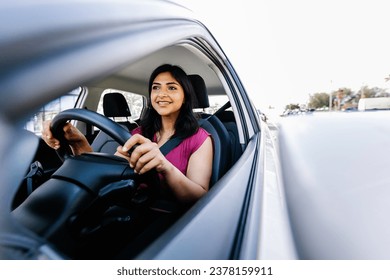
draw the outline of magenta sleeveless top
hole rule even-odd
[[[199,128],[197,132],[193,135],[189,137],[184,139],[179,145],[174,148],[166,155],[166,159],[169,161],[185,175],[187,170],[189,160],[191,155],[199,149],[199,148],[210,135],[205,129]],[[130,132],[133,134],[141,134],[141,127],[139,127]],[[153,138],[153,142],[157,142],[156,134]]]

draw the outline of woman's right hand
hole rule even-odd
[[[161,152],[157,144],[151,141],[145,137],[139,134],[134,134],[136,135],[131,136],[123,146],[119,146],[117,149],[116,155],[126,158],[129,162],[131,168],[134,168],[135,173],[143,174],[155,168],[157,172],[162,173],[166,173],[170,167],[171,169],[173,165],[169,162]],[[129,153],[135,146],[135,149],[131,152],[131,156]]]
[[[73,153],[76,155],[86,152],[92,152],[92,148],[89,144],[85,136],[75,127],[70,123],[66,123],[63,128],[65,138],[72,149]],[[57,150],[60,146],[60,141],[54,137],[50,128],[51,121],[45,121],[43,125],[42,134],[42,138],[46,143],[50,147]]]

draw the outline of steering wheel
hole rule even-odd
[[[60,141],[60,147],[57,151],[61,158],[65,158],[71,155],[71,151],[64,137],[63,126],[70,120],[78,120],[96,126],[112,138],[121,145],[122,145],[131,137],[131,133],[121,126],[115,122],[108,118],[96,112],[84,109],[79,109],[75,108],[62,111],[54,117],[51,123],[51,130],[54,137]]]
[[[61,158],[65,159],[71,155],[70,149],[64,137],[63,126],[70,120],[79,120],[97,127],[115,140],[118,144],[122,145],[131,137],[131,133],[119,124],[100,114],[90,110],[74,108],[72,109],[65,110],[57,114],[53,119],[51,123],[51,129],[54,137],[60,141],[60,148],[57,152]],[[160,180],[156,171],[154,169],[141,176],[141,181],[146,181],[153,187],[151,193],[154,195],[160,184]],[[129,152],[129,155],[137,146],[135,144]]]
[[[98,247],[103,239],[107,239],[115,241],[128,242],[128,233],[138,228],[140,221],[144,222],[143,209],[148,209],[149,203],[153,203],[158,196],[158,190],[159,178],[155,170],[149,171],[144,178],[138,177],[125,159],[108,154],[100,153],[86,153],[76,156],[70,156],[69,151],[63,150],[65,156],[63,164],[55,172],[52,177],[37,188],[13,212],[14,218],[31,231],[42,235],[56,246],[63,253],[77,258],[86,252],[93,255],[95,251],[84,248],[97,248],[109,256],[118,248],[110,245],[106,248]],[[61,112],[52,120],[51,127],[54,136],[61,141],[61,147],[68,147],[63,134],[63,127],[68,120],[77,120],[94,125],[111,137],[122,146],[132,135],[126,129],[108,118],[95,112],[82,109],[70,109]],[[151,182],[148,193],[139,193],[139,184],[145,180]],[[117,228],[125,229],[123,236],[118,236]],[[131,216],[133,212],[142,211]],[[138,193],[145,196],[137,196]]]

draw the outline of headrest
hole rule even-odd
[[[203,79],[200,75],[194,74],[192,75],[188,75],[189,78],[192,84],[195,91],[196,99],[195,101],[194,99],[194,108],[196,109],[200,109],[207,108],[210,106],[208,97],[206,85]]]
[[[116,92],[112,92],[114,93],[108,93],[104,95],[103,100],[103,107],[104,115],[107,117],[130,117],[131,115],[129,107],[127,102],[123,94]]]

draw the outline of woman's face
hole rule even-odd
[[[170,117],[177,118],[179,114],[181,108],[184,102],[184,91],[182,87],[176,79],[172,75],[170,72],[163,72],[156,76],[153,82],[151,92],[151,103],[154,109],[163,117]]]

